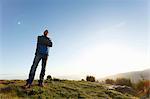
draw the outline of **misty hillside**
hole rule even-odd
[[[104,80],[109,78],[110,79],[123,78],[130,78],[133,83],[137,83],[138,81],[143,79],[148,80],[150,80],[150,69],[145,69],[147,70],[137,71],[130,72],[115,74],[117,75],[108,76],[101,79],[99,80]]]
[[[33,87],[32,85],[31,88],[26,89],[22,87],[25,83],[25,81],[21,80],[1,80],[0,83],[0,98],[3,99],[139,99],[127,93],[124,94],[115,90],[109,90],[105,84],[101,84],[97,82],[78,81],[65,80],[51,81],[45,81],[45,87],[40,87],[36,85],[38,81],[34,81]]]

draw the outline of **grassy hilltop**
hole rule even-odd
[[[25,81],[21,80],[1,80],[0,83],[0,99],[138,99],[128,94],[123,94],[114,90],[109,90],[107,89],[107,85],[98,83],[96,82],[78,81],[65,80],[53,81],[45,81],[45,87],[41,87],[37,86],[37,81],[34,81],[33,86],[30,87],[32,88],[25,89],[22,87],[25,83]]]

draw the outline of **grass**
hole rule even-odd
[[[0,81],[0,99],[38,99],[139,99],[128,94],[123,94],[114,90],[109,90],[107,89],[105,84],[102,84],[94,82],[80,81],[63,80],[57,81],[45,81],[45,87],[41,87],[37,86],[37,81],[34,81],[33,86],[30,87],[32,88],[25,89],[22,87],[25,83],[25,81],[21,80],[3,80],[5,81]]]

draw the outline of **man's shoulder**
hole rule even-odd
[[[38,38],[49,39],[50,39],[50,38],[43,35],[39,36],[38,37]]]

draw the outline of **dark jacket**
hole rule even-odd
[[[44,55],[48,55],[48,47],[52,47],[52,41],[47,37],[43,35],[42,36],[38,36],[37,45],[36,51],[35,55],[41,54]]]

